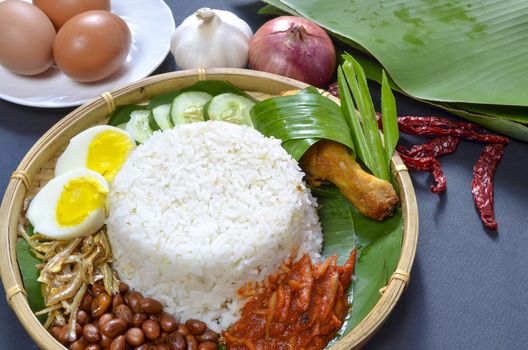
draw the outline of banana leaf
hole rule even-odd
[[[30,307],[33,312],[36,312],[45,309],[45,304],[41,289],[41,283],[37,281],[40,274],[40,272],[37,268],[38,263],[39,264],[43,262],[36,257],[28,243],[25,239],[19,239],[15,248],[17,260]],[[46,321],[47,315],[36,316],[42,324]],[[32,235],[32,227],[28,231],[28,235]]]
[[[354,147],[349,128],[344,118],[340,107],[334,102],[320,95],[316,90],[308,88],[296,95],[275,97],[259,102],[251,109],[250,114],[255,128],[266,136],[272,136],[283,141],[283,146],[294,159],[299,160],[308,148],[318,140],[322,138],[342,143],[353,150]]]
[[[121,106],[117,107],[110,117],[107,124],[113,126],[117,126],[126,123],[130,120],[130,115],[133,111],[140,110],[144,110],[146,106],[138,105],[123,105],[125,106]]]
[[[515,121],[521,121],[524,115],[528,121],[528,110],[523,115],[524,107],[485,105],[475,105],[451,103],[439,103],[431,101],[417,99],[420,101],[445,110],[453,114],[497,132],[524,142],[528,142],[528,127]],[[368,79],[375,81],[381,84],[383,68],[380,64],[373,59],[360,53],[355,53],[354,56],[360,63],[364,69]],[[388,77],[389,84],[392,89],[405,94],[395,83]]]
[[[349,290],[349,301],[352,306],[351,311],[334,342],[352,330],[370,311],[379,300],[381,296],[378,290],[387,284],[399,260],[403,235],[403,222],[401,210],[397,210],[391,218],[381,222],[364,217],[340,193],[337,189],[331,187],[313,188],[312,192],[316,197],[319,204],[318,212],[324,233],[323,256],[338,255],[340,264],[344,262],[352,249],[356,247],[358,254],[352,293]]]
[[[438,0],[399,0],[388,2],[381,0],[263,0],[274,6],[281,3],[281,10],[301,15],[317,23],[338,37],[343,37],[368,51],[379,61],[401,89],[408,94],[417,98],[439,102],[455,102],[500,105],[528,106],[528,92],[525,73],[528,69],[528,38],[525,34],[528,30],[528,2],[521,0],[452,0],[443,2]]]
[[[281,10],[280,6],[282,5],[281,3],[277,1],[275,5],[276,6],[270,4],[266,5],[259,10],[258,13],[264,15],[274,15],[279,16],[286,15],[290,15],[291,13],[287,12],[291,9],[283,9]]]
[[[510,106],[488,105],[471,104],[461,103],[450,103],[446,105],[453,109],[462,110],[466,111],[472,114],[480,115],[484,115],[497,118],[504,119],[516,122],[523,124],[528,124],[528,107]]]

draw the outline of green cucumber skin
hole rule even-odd
[[[171,119],[171,109],[172,105],[170,104],[166,104],[155,107],[152,111],[153,118],[160,130],[164,131],[173,128],[174,126]]]
[[[255,104],[251,99],[231,93],[225,93],[216,96],[204,107],[205,111],[205,115],[208,120],[224,121],[253,127],[249,111]]]
[[[173,100],[171,108],[171,118],[172,122],[175,126],[177,125],[201,121],[205,121],[203,110],[203,106],[209,102],[212,98],[212,95],[204,92],[194,91],[189,91],[179,95]],[[189,109],[193,109],[190,112]]]
[[[126,131],[139,143],[143,143],[152,135],[153,131],[150,126],[149,123],[151,111],[146,110],[139,111],[135,111],[131,113],[130,118],[126,125]]]

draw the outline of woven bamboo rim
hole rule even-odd
[[[26,155],[12,176],[5,193],[0,210],[0,220],[3,224],[0,228],[0,272],[8,301],[26,330],[36,343],[43,349],[66,349],[51,336],[41,325],[30,309],[25,293],[16,260],[15,246],[17,239],[17,227],[25,198],[32,195],[53,176],[53,170],[56,159],[73,136],[93,125],[105,123],[109,115],[117,106],[145,102],[157,95],[191,85],[197,81],[206,79],[227,81],[246,91],[254,91],[257,98],[269,95],[276,95],[283,91],[303,88],[307,85],[298,81],[272,74],[241,69],[202,69],[175,72],[153,76],[125,86],[110,93],[105,93],[71,112],[42,136]],[[357,349],[366,343],[385,321],[408,284],[411,269],[415,255],[418,237],[418,212],[414,189],[406,167],[396,154],[392,160],[392,168],[395,173],[401,190],[402,209],[404,222],[404,230],[401,255],[396,270],[385,287],[380,290],[381,298],[368,315],[348,334],[329,349],[334,350]]]

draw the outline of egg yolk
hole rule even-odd
[[[103,175],[108,182],[112,182],[127,158],[134,145],[130,138],[121,133],[110,130],[99,133],[95,136],[88,148],[87,162],[86,167]]]
[[[71,180],[64,186],[56,207],[56,220],[60,227],[72,227],[80,224],[95,210],[104,206],[106,202],[106,197],[108,190],[104,187],[95,179],[88,177],[80,177]]]

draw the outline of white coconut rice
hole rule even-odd
[[[225,329],[238,319],[240,304],[236,297],[236,290],[250,280],[259,281],[277,272],[284,260],[290,257],[292,250],[298,248],[298,256],[308,252],[313,259],[318,258],[322,243],[322,233],[315,208],[316,202],[302,181],[303,175],[295,160],[280,146],[280,140],[265,137],[252,128],[223,122],[204,122],[182,125],[164,132],[157,132],[146,142],[133,152],[114,181],[111,189],[107,227],[115,261],[113,265],[122,280],[145,295],[158,299],[165,305],[167,311],[183,320],[192,318],[204,321],[215,331]]]

